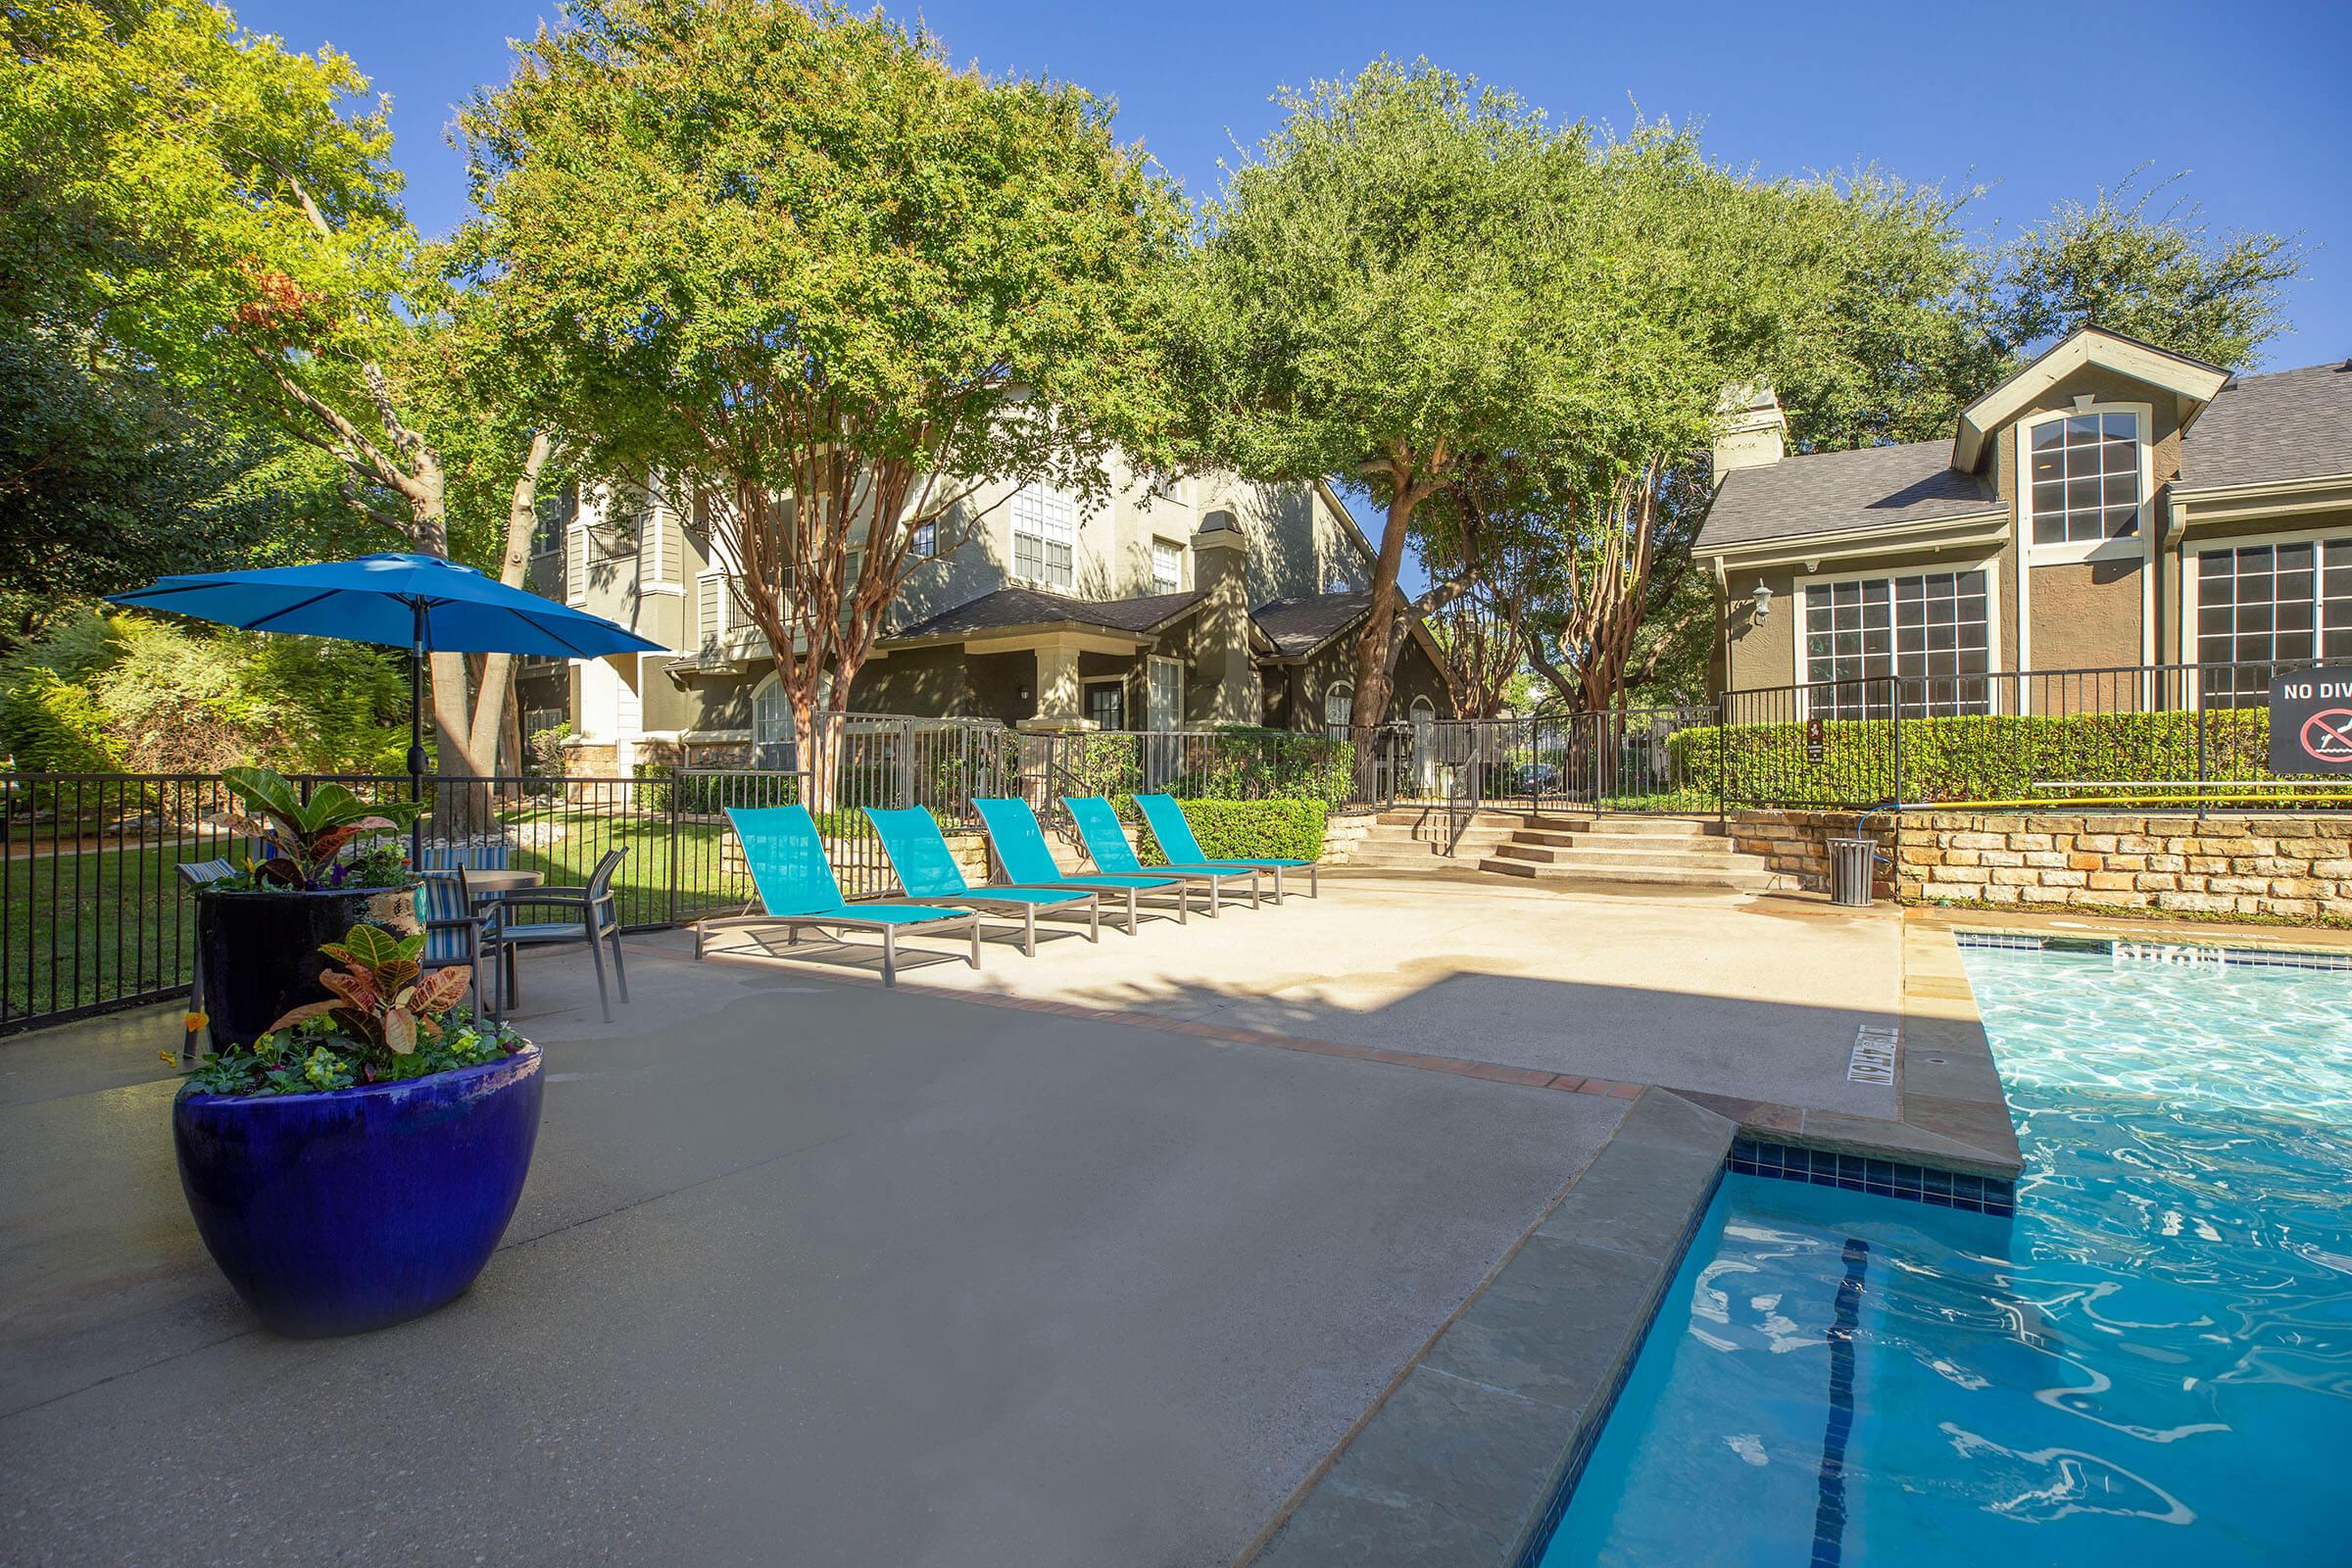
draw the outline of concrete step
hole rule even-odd
[[[1526,879],[1601,887],[1626,885],[1649,888],[1757,893],[1769,890],[1774,880],[1768,872],[1743,868],[1705,868],[1616,865],[1601,870],[1581,866],[1549,865],[1497,857],[1478,861],[1480,871]]]
[[[1621,867],[1679,868],[1699,871],[1725,871],[1744,869],[1744,860],[1729,852],[1687,851],[1671,848],[1612,846],[1590,848],[1582,844],[1566,848],[1506,843],[1494,851],[1495,858],[1572,868],[1583,867],[1598,873]]]
[[[1593,819],[1592,832],[1637,835],[1647,837],[1687,837],[1717,836],[1718,823],[1712,819],[1670,816],[1656,816],[1627,813],[1602,813]]]

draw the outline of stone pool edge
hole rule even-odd
[[[1611,1138],[1487,1283],[1409,1367],[1320,1474],[1304,1485],[1273,1528],[1238,1560],[1261,1568],[1323,1568],[1329,1564],[1526,1565],[1541,1552],[1630,1371],[1691,1237],[1722,1180],[1738,1123],[1672,1090],[1648,1089],[1636,1099]]]

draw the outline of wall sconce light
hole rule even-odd
[[[1030,689],[1025,683],[1016,687],[1016,701],[1023,702],[1029,701],[1031,696]]]
[[[1768,619],[1773,593],[1768,584],[1760,578],[1750,596],[1753,609],[1753,619],[1759,623]]]

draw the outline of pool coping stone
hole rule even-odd
[[[1330,1459],[1310,1476],[1242,1562],[1263,1568],[1330,1568],[1375,1564],[1403,1568],[1524,1568],[1540,1555],[1641,1348],[1687,1247],[1722,1179],[1738,1124],[1672,1091],[1649,1088],[1638,1096],[1608,1142],[1463,1307],[1415,1357]]]

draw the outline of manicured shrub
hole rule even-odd
[[[2064,798],[2066,783],[2159,783],[2179,780],[2254,781],[2267,778],[2268,713],[2260,708],[2128,713],[1945,716],[1904,719],[1900,728],[1901,794],[1906,802],[1966,803]],[[1819,759],[1809,757],[1805,724],[1794,723],[1690,727],[1668,742],[1679,775],[1704,795],[1789,806],[1877,804],[1894,799],[1896,755],[1894,727],[1881,719],[1825,721]]]
[[[1202,853],[1211,859],[1279,858],[1313,860],[1321,858],[1328,808],[1320,799],[1282,798],[1239,800],[1194,798],[1178,802]],[[1166,857],[1147,831],[1138,856],[1148,864],[1165,863]],[[1138,815],[1129,797],[1116,802],[1123,818],[1132,820]]]

